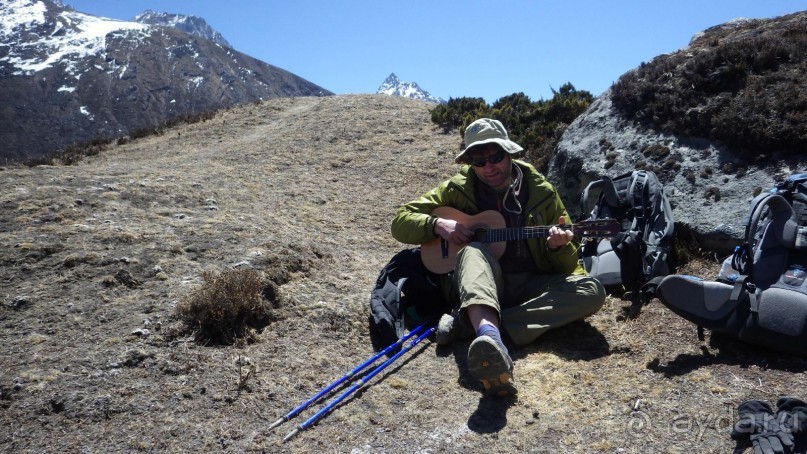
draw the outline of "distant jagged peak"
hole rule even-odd
[[[383,94],[423,100],[436,103],[445,103],[444,100],[438,97],[431,96],[427,91],[420,88],[418,84],[414,82],[409,83],[401,81],[394,72],[389,75],[378,89],[376,94]]]
[[[164,26],[174,28],[180,30],[193,36],[204,38],[223,46],[232,48],[228,41],[217,31],[210,26],[203,18],[197,16],[158,12],[148,9],[133,18],[133,22],[152,25]]]
[[[382,85],[386,85],[393,86],[399,85],[401,82],[397,75],[393,72],[387,77]]]

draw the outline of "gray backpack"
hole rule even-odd
[[[637,296],[639,288],[653,277],[667,275],[673,270],[671,250],[674,221],[671,208],[663,187],[654,173],[647,170],[637,170],[614,178],[606,177],[590,183],[583,192],[581,199],[583,213],[589,213],[589,198],[599,191],[595,204],[587,217],[591,219],[615,219],[622,224],[622,232],[613,238],[591,239],[581,247],[580,257],[585,270],[607,287],[621,285]]]
[[[700,338],[703,339],[703,328],[732,336],[751,343],[802,355],[807,354],[807,263],[807,174],[797,174],[778,184],[768,193],[763,193],[752,200],[745,221],[746,241],[725,261],[716,280],[709,281],[690,276],[674,275],[661,279],[655,288],[655,296],[672,311],[698,325]]]

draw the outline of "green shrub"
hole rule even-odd
[[[44,155],[28,159],[23,164],[29,167],[34,167],[42,165],[74,165],[81,161],[85,157],[98,155],[102,151],[113,141],[111,139],[99,137],[84,143],[71,145],[62,150],[50,155]]]
[[[436,106],[431,112],[432,122],[442,127],[447,131],[456,129],[462,135],[466,127],[477,118],[487,117],[497,119],[504,124],[511,139],[524,148],[526,159],[536,165],[539,170],[545,172],[555,146],[566,127],[591,104],[594,98],[588,91],[577,91],[571,83],[566,83],[557,91],[553,90],[553,97],[549,100],[532,101],[525,93],[517,93],[500,98],[489,107],[482,98],[452,98],[445,104]]]
[[[459,127],[462,129],[476,118],[488,116],[490,109],[483,98],[474,98],[464,97],[462,98],[450,98],[447,103],[438,105],[430,112],[432,122],[442,127],[447,131]],[[468,122],[468,118],[473,118],[469,121]]]

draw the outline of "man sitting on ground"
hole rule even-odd
[[[504,396],[516,393],[513,377],[513,364],[502,337],[502,330],[517,347],[532,342],[548,330],[594,314],[605,302],[605,290],[597,280],[588,276],[578,262],[579,242],[570,230],[563,228],[569,216],[554,187],[530,164],[514,159],[523,151],[522,147],[510,140],[504,126],[497,120],[482,118],[469,125],[464,134],[465,148],[455,157],[455,163],[464,164],[456,175],[414,200],[400,207],[391,225],[392,236],[403,243],[423,244],[438,237],[461,248],[457,254],[454,271],[442,276],[443,292],[459,304],[459,310],[442,318],[437,326],[437,344],[444,345],[462,337],[476,335],[468,350],[468,369],[472,376],[481,382],[487,394]],[[494,209],[504,217],[508,228],[548,225],[557,221],[561,225],[551,227],[547,237],[508,242],[503,256],[497,259],[482,242],[474,241],[474,231],[456,220],[434,216],[433,210],[444,205],[471,215]]]

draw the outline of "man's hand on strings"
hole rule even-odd
[[[558,225],[550,227],[549,231],[549,235],[547,239],[547,246],[553,250],[559,249],[567,244],[573,239],[574,235],[571,230],[564,228],[565,224],[565,220],[563,216],[559,217]]]

